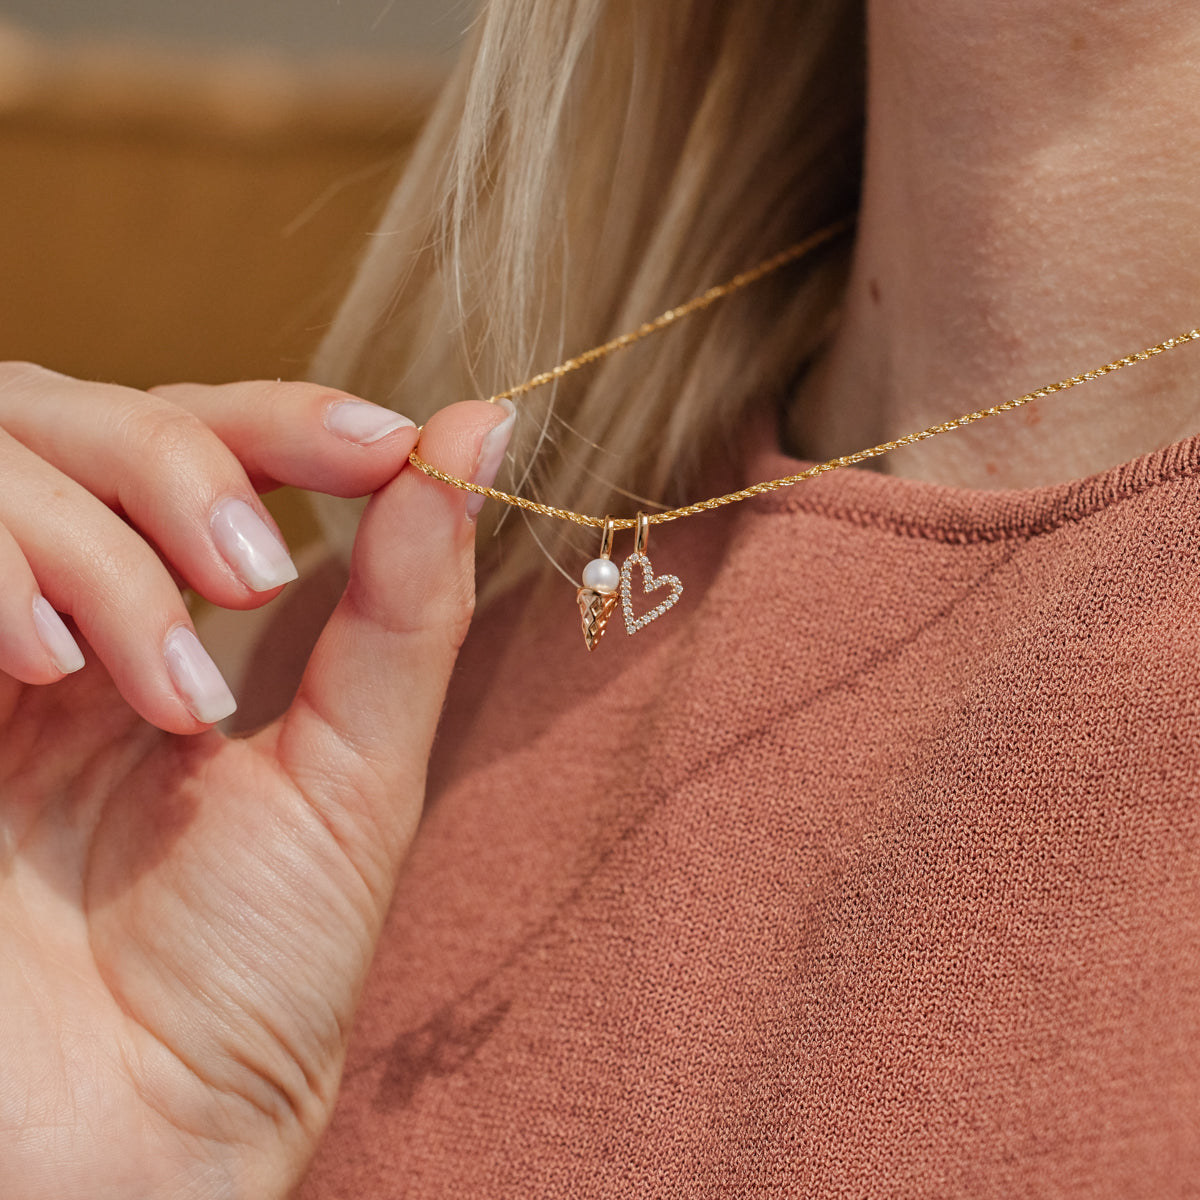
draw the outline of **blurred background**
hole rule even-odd
[[[204,4],[151,0],[0,0],[0,360],[28,359],[73,375],[139,386],[182,379],[212,382],[255,377],[298,378],[333,309],[473,14],[466,0],[208,0]]]
[[[444,55],[452,51],[470,17],[471,5],[460,0],[206,0],[202,3],[173,0],[3,0],[0,12],[9,22],[59,38],[122,37],[173,42],[179,45],[220,47],[255,45],[302,53],[341,50]]]

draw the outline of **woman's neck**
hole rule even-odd
[[[804,455],[824,459],[1017,395],[1200,325],[1200,7],[1190,2],[1045,0],[873,0],[871,7],[866,180],[856,256],[840,329],[793,409],[792,437]],[[1030,487],[1090,474],[1200,430],[1200,346],[1193,344],[1118,375],[888,457],[883,471],[974,487]]]

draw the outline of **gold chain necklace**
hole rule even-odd
[[[586,565],[577,597],[587,649],[597,646],[619,601],[628,635],[634,634],[675,606],[683,591],[682,581],[672,575],[655,576],[648,554],[649,526],[674,521],[789,487],[828,472],[850,466],[1022,406],[1030,402],[1086,383],[1200,338],[1198,327],[1152,346],[997,404],[883,443],[809,467],[796,474],[757,483],[743,489],[651,515],[639,512],[634,519],[590,516],[473,483],[444,472],[424,461],[414,449],[408,461],[427,475],[443,483],[540,515],[602,530],[600,556]],[[626,333],[489,398],[490,403],[514,399],[637,342],[807,256],[854,226],[855,218],[846,218],[821,230],[750,269]],[[640,566],[644,593],[667,588],[670,593],[653,608],[637,616],[633,604],[633,572]],[[619,570],[611,559],[615,531],[636,529],[634,550]]]

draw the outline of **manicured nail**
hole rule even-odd
[[[45,598],[39,595],[33,600],[33,617],[36,631],[40,641],[59,671],[66,675],[80,670],[85,664],[84,655],[62,619]]]
[[[227,499],[216,508],[211,519],[211,527],[215,544],[226,561],[246,586],[260,592],[271,590],[297,579],[298,572],[287,551],[277,537],[250,505],[240,499]]]
[[[488,432],[482,443],[479,456],[471,482],[491,488],[499,472],[515,425],[516,409],[510,400],[504,399],[496,403],[509,414],[501,423]],[[469,519],[475,519],[483,507],[486,497],[475,493],[467,493],[466,512]]]
[[[177,627],[167,636],[164,653],[170,678],[191,713],[202,723],[214,724],[231,715],[237,709],[237,704],[224,679],[194,633],[186,627]]]
[[[359,400],[350,400],[332,404],[326,411],[324,424],[329,431],[346,440],[361,445],[366,445],[376,442],[398,428],[415,428],[415,423],[408,418],[379,405]]]

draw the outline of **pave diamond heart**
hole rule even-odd
[[[620,586],[620,595],[623,614],[627,634],[632,635],[673,607],[680,598],[683,588],[682,582],[675,575],[654,576],[650,559],[644,554],[635,552],[624,561],[621,571]],[[664,587],[671,588],[671,594],[652,609],[639,617],[634,616],[632,601],[632,580],[634,567],[640,565],[642,569],[643,591],[647,594]]]

